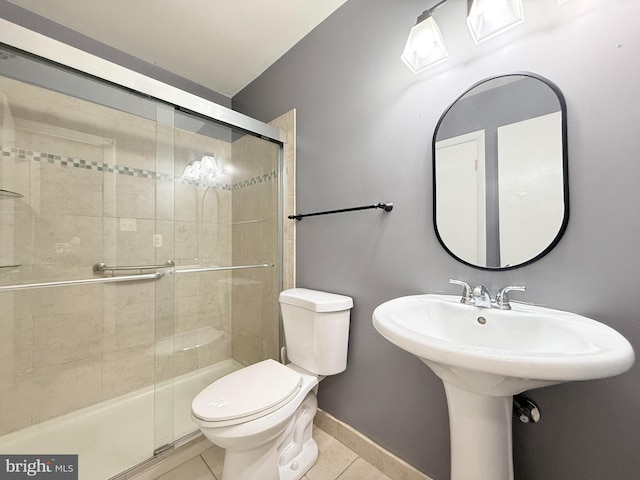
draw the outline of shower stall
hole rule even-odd
[[[146,91],[141,92],[48,61],[0,43],[0,454],[78,454],[80,479],[109,479],[178,444],[198,430],[190,417],[190,401],[205,386],[226,373],[266,358],[278,358],[280,341],[277,297],[282,287],[281,183],[283,145],[277,129],[170,88],[168,97],[185,99],[184,105]],[[144,91],[151,80],[136,78]]]

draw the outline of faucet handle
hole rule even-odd
[[[507,286],[500,289],[496,294],[495,304],[495,308],[506,310],[512,309],[509,301],[508,292],[513,291],[525,291],[527,287],[523,286]]]
[[[466,304],[472,304],[473,302],[472,293],[472,289],[470,285],[462,281],[451,279],[450,278],[449,283],[459,285],[463,287],[463,293],[460,302]]]

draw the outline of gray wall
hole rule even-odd
[[[570,1],[560,6],[553,0],[525,0],[527,23],[515,30],[475,47],[464,23],[465,1],[452,0],[434,13],[453,59],[416,77],[398,59],[415,18],[433,2],[418,0],[350,0],[232,100],[235,109],[267,121],[295,107],[297,111],[298,211],[305,212],[392,201],[396,208],[390,213],[375,210],[303,219],[298,225],[298,285],[350,295],[354,297],[348,371],[324,380],[320,386],[319,405],[436,479],[445,480],[449,475],[447,410],[442,383],[423,363],[383,339],[371,326],[371,314],[376,305],[398,296],[428,292],[458,292],[448,284],[449,277],[487,285],[493,291],[506,284],[525,284],[528,292],[512,296],[590,316],[613,326],[640,349],[640,304],[636,287],[640,266],[640,159],[640,103],[637,90],[640,83],[640,32],[634,20],[640,17],[640,1],[628,0],[605,2]],[[431,134],[441,113],[464,89],[483,78],[505,72],[525,70],[540,74],[557,84],[567,98],[571,216],[565,236],[551,253],[534,264],[507,272],[483,272],[456,262],[446,254],[437,241],[432,224]],[[638,366],[616,378],[554,386],[529,392],[543,412],[539,425],[514,424],[514,451],[517,480],[638,479],[640,475],[640,387]],[[591,4],[595,10],[577,15]],[[548,22],[539,29],[535,22]]]

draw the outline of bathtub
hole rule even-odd
[[[239,363],[230,359],[178,377],[172,382],[160,383],[156,389],[152,386],[84,408],[8,434],[0,437],[0,454],[78,454],[79,480],[106,480],[152,457],[154,449],[163,444],[156,445],[155,437],[164,438],[170,435],[169,442],[198,430],[190,416],[192,399],[205,387],[215,380],[242,367]],[[167,410],[166,420],[156,429],[154,423],[156,407]]]

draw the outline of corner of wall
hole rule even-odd
[[[284,274],[283,288],[287,289],[296,287],[296,222],[287,218],[290,215],[294,215],[296,208],[296,110],[295,108],[271,121],[270,124],[279,128],[285,132],[285,138],[283,152],[284,159],[283,172],[285,176],[283,183],[284,187],[283,198],[284,202],[283,206],[284,230],[283,234],[284,250],[283,266]]]

